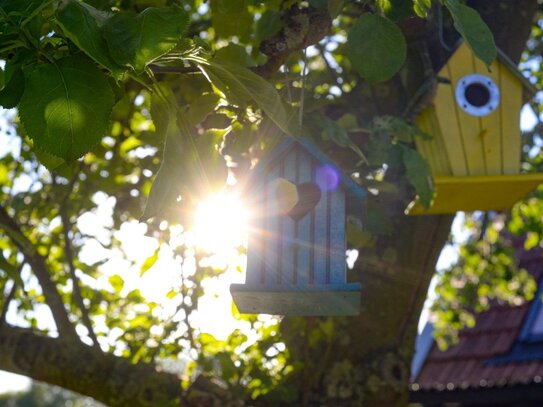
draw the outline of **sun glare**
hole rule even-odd
[[[248,211],[239,198],[231,194],[224,193],[220,193],[209,198],[198,205],[195,215],[194,228],[193,232],[198,246],[215,253],[221,253],[246,244]]]

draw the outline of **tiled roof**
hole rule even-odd
[[[440,351],[434,343],[419,373],[415,378],[411,387],[412,391],[429,390],[448,390],[536,383],[542,382],[543,374],[543,358],[539,355],[537,360],[509,361],[506,356],[514,353],[522,326],[532,303],[527,303],[517,307],[495,304],[486,312],[479,314],[476,318],[476,327],[462,331],[459,336],[459,343],[450,347],[445,351]],[[540,284],[543,273],[543,256],[541,251],[529,253],[522,253],[520,266],[528,270]],[[543,343],[537,345],[543,352]],[[501,358],[500,363],[495,362]]]

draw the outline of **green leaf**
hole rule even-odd
[[[114,275],[110,276],[108,280],[111,285],[115,291],[116,293],[120,293],[124,287],[124,282],[123,278],[119,275],[115,274],[117,275]]]
[[[384,17],[368,13],[364,13],[354,24],[349,33],[347,43],[347,52],[354,69],[364,78],[371,83],[387,80],[397,73],[405,61],[407,48],[404,35],[398,26],[388,19]]]
[[[320,116],[319,121],[321,122],[323,139],[327,139],[332,141],[339,146],[349,148],[357,154],[362,161],[368,162],[364,154],[361,150],[351,139],[347,131],[336,122],[332,120],[325,116]]]
[[[271,37],[275,34],[280,30],[282,26],[281,19],[281,13],[276,10],[266,10],[257,22],[256,29],[256,41],[259,42],[266,39]]]
[[[255,66],[257,64],[255,62],[247,52],[244,47],[240,46],[241,45],[231,43],[227,46],[219,49],[216,51],[215,56],[216,60],[224,61],[224,62],[241,65],[247,67]]]
[[[31,15],[33,11],[39,7],[42,4],[43,0],[0,0],[0,8],[7,14],[11,16],[17,16],[16,21],[19,21]]]
[[[415,189],[419,197],[420,202],[426,209],[429,208],[433,198],[434,188],[432,176],[428,165],[421,155],[415,150],[398,143],[397,145],[401,150],[403,163],[406,170],[406,177],[408,181]]]
[[[457,0],[445,0],[445,5],[449,10],[453,18],[455,27],[465,40],[476,56],[488,66],[490,65],[497,55],[497,50],[492,33],[477,11],[461,3]]]
[[[153,254],[146,259],[142,265],[140,271],[140,277],[144,275],[149,269],[153,267],[156,262],[157,262],[160,249],[160,245],[153,253]]]
[[[179,159],[184,155],[183,147],[178,136],[180,132],[177,124],[175,106],[175,99],[169,90],[157,88],[151,98],[151,114],[156,130],[157,136],[165,139],[164,153],[161,166],[158,171],[151,187],[144,211],[140,218],[140,221],[145,221],[159,214],[164,214],[167,207],[176,202],[180,193],[179,184],[185,174],[180,171]]]
[[[220,98],[217,94],[213,93],[205,93],[200,95],[193,100],[189,103],[188,108],[184,113],[187,121],[193,126],[194,126],[202,122],[209,114],[213,113],[216,107],[219,102]]]
[[[211,0],[211,15],[213,27],[219,37],[228,37],[235,36],[242,37],[251,33],[253,19],[251,14],[248,9],[248,4],[247,0]]]
[[[161,56],[171,51],[181,39],[188,25],[188,15],[180,8],[168,7],[170,8],[148,8],[139,14],[131,12],[119,12],[108,19],[105,25],[105,34],[110,53],[113,58],[119,65],[132,67],[138,73],[142,73],[147,65],[151,63]]]
[[[114,102],[113,93],[103,72],[96,67],[92,61],[82,56],[71,56],[62,59],[53,64],[39,65],[25,71],[26,86],[20,104],[19,113],[22,122],[35,147],[63,159],[68,162],[77,159],[91,149],[105,134],[109,125],[109,118]]]
[[[103,34],[103,27],[111,14],[106,12],[100,11],[89,5],[77,0],[69,0],[62,3],[57,12],[57,20],[68,38],[90,57],[103,66],[111,71],[118,76],[122,71],[121,67],[112,59],[109,53],[108,45]]]
[[[417,15],[418,16],[422,18],[426,18],[427,17],[432,5],[432,0],[413,0],[413,9]]]
[[[39,163],[46,167],[49,171],[56,174],[68,179],[73,175],[72,167],[68,164],[61,158],[36,149],[33,149],[34,153],[38,159]]]
[[[25,82],[24,74],[21,65],[15,61],[8,61],[5,67],[4,78],[5,85],[0,92],[0,105],[7,109],[16,107],[19,103],[24,92]]]
[[[268,116],[282,131],[291,136],[295,136],[299,135],[299,127],[296,121],[296,115],[295,111],[291,106],[284,103],[274,86],[261,77],[245,67],[233,64],[214,61],[213,60],[206,64],[201,64],[200,68],[206,75],[212,84],[225,94],[226,98],[230,101],[239,104],[245,102],[252,101],[265,112]]]

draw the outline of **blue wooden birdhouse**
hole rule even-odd
[[[253,215],[251,217],[247,256],[246,284],[232,284],[230,288],[234,300],[240,312],[282,315],[314,316],[355,315],[359,313],[360,301],[360,284],[346,282],[346,198],[357,200],[356,206],[360,208],[364,205],[366,192],[348,176],[342,173],[333,162],[309,141],[300,138],[286,140],[270,153],[268,157],[254,169],[249,185]]]

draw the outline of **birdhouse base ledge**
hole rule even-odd
[[[230,290],[235,303],[240,312],[246,314],[264,314],[294,316],[339,316],[358,315],[360,311],[360,291],[361,287],[359,283],[349,283],[345,284],[328,284],[321,286],[309,285],[285,287],[281,285],[264,285],[232,284]]]
[[[480,176],[435,176],[434,181],[436,194],[433,204],[426,211],[418,201],[405,211],[410,215],[453,214],[459,211],[471,212],[478,210],[484,211],[495,210],[499,211],[510,209],[514,204],[536,188],[543,180],[543,173],[531,173],[527,174]]]

